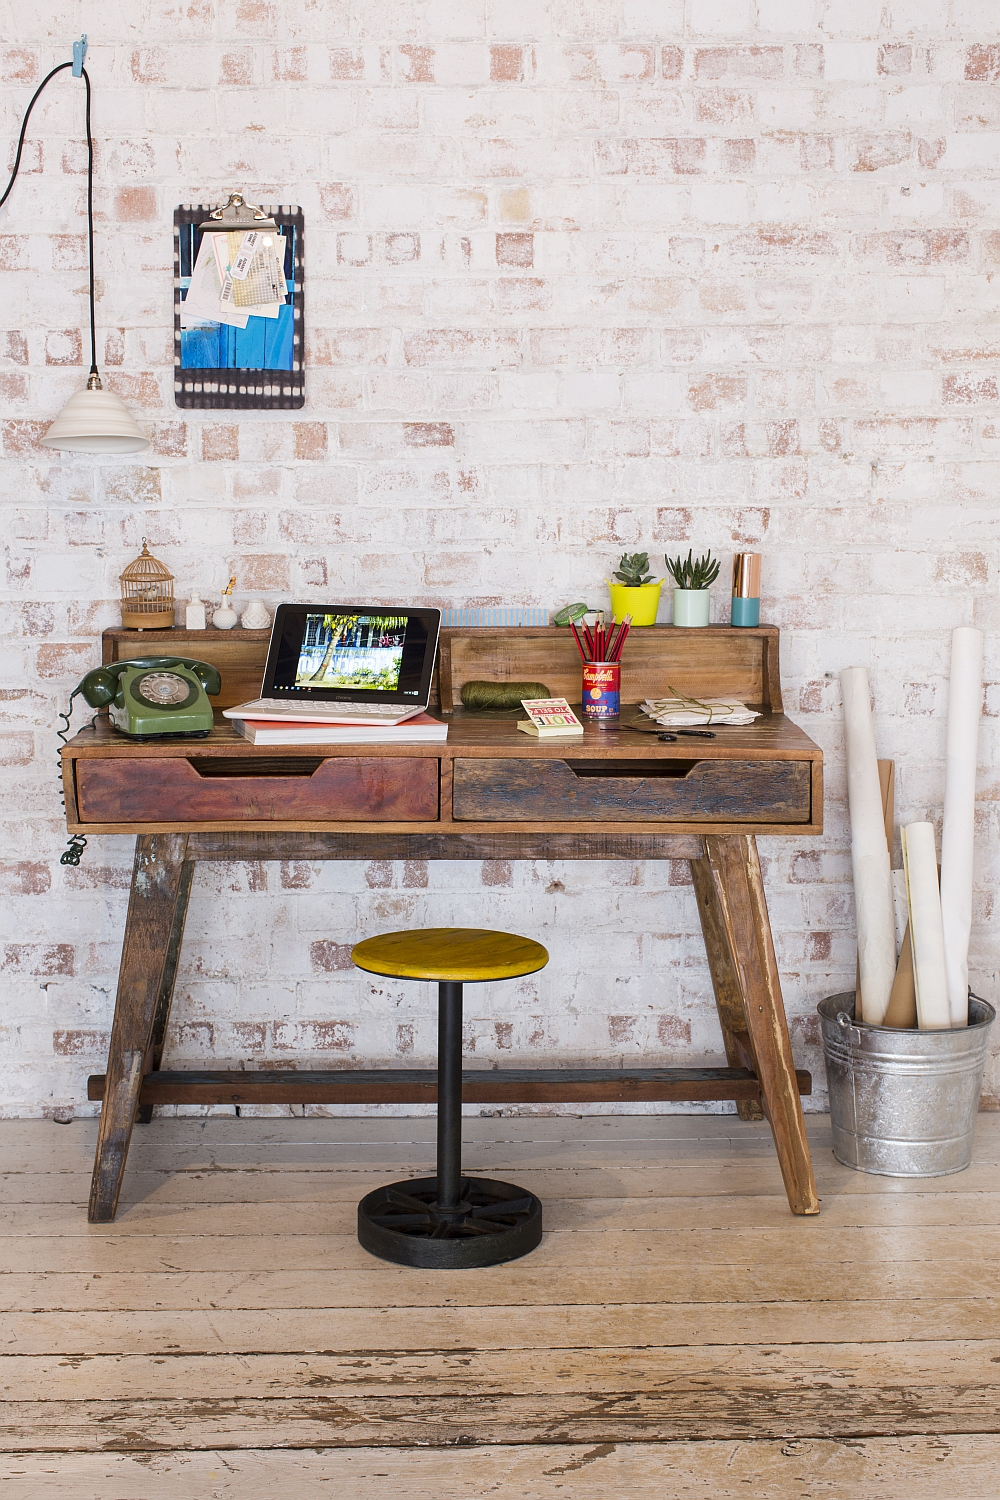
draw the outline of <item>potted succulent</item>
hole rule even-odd
[[[654,578],[648,571],[649,565],[648,553],[623,554],[613,578],[618,582],[607,579],[613,617],[620,621],[629,614],[633,626],[649,626],[655,624],[663,580]]]
[[[709,625],[710,603],[710,585],[719,577],[720,563],[713,559],[710,550],[699,560],[693,560],[693,551],[689,549],[688,559],[684,560],[679,556],[672,560],[665,555],[665,564],[676,585],[673,591],[673,622],[675,626],[688,627],[703,627]]]

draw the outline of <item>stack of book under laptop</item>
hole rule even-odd
[[[354,718],[343,712],[338,716],[315,710],[307,717],[300,713],[284,713],[261,709],[257,702],[225,710],[223,716],[229,719],[238,733],[255,745],[284,747],[296,745],[440,743],[447,740],[448,726],[424,711],[393,724],[382,721],[374,723]]]

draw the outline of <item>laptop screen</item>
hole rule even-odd
[[[440,624],[440,611],[389,606],[315,605],[279,605],[275,615],[262,695],[304,702],[365,701],[423,705],[428,702]]]

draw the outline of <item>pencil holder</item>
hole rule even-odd
[[[593,720],[616,718],[620,715],[620,677],[621,669],[619,663],[585,662],[582,669],[582,708],[584,717]]]

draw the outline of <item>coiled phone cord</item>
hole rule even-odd
[[[86,837],[77,832],[69,838],[66,848],[60,856],[60,864],[64,866],[79,866],[83,851],[88,843]],[[77,687],[71,694],[66,711],[59,711],[59,717],[63,722],[63,727],[57,730],[57,737],[64,747],[67,742],[74,699],[80,694],[81,689]],[[57,750],[57,776],[59,783],[61,805],[65,813],[65,794],[63,780],[63,762]],[[93,728],[99,715],[95,713],[89,727]]]

